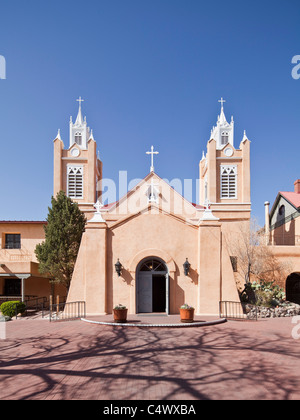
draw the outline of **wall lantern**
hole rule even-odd
[[[188,258],[186,258],[186,262],[183,264],[184,270],[185,277],[186,276],[188,276],[191,265],[188,260]]]
[[[120,278],[121,274],[123,268],[122,263],[121,265],[119,258],[116,264],[115,263],[115,268],[117,273]]]

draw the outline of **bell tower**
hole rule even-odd
[[[100,197],[101,192],[102,170],[102,163],[97,154],[97,145],[94,139],[92,130],[87,125],[86,117],[83,118],[82,111],[82,104],[83,100],[81,97],[77,100],[79,103],[79,108],[77,117],[75,123],[70,117],[69,132],[69,148],[65,149],[59,130],[54,142],[54,198],[61,189],[65,192],[67,196],[78,203],[81,210],[86,213],[86,217],[89,219],[89,212],[92,217],[94,210],[94,205]]]
[[[224,111],[224,101],[221,97],[221,111],[216,124],[211,131],[210,139],[207,144],[207,152],[203,154],[202,158],[199,165],[200,179],[200,204],[204,206],[209,202],[214,215],[221,219],[231,220],[244,219],[249,219],[251,210],[250,193],[250,143],[244,130],[244,135],[238,148],[235,148],[234,141],[234,122],[232,116],[230,124],[227,122]]]

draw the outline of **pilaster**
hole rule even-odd
[[[106,304],[107,286],[106,275],[107,271],[106,262],[107,238],[107,224],[104,222],[87,222],[85,234],[86,236],[86,265],[85,269],[86,273],[86,309],[88,314],[106,314]]]
[[[62,140],[61,140],[57,138],[54,141],[54,190],[53,188],[54,193],[54,197],[57,197],[56,196],[59,191],[63,190],[63,186],[62,184],[63,180],[62,173],[62,153],[64,145],[63,144]]]
[[[219,313],[219,301],[221,300],[222,280],[221,272],[222,262],[222,251],[221,228],[221,222],[206,220],[199,223],[199,250],[199,272],[198,295],[199,308],[197,308],[200,314],[211,314],[215,315]]]

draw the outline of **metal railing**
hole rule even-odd
[[[49,310],[49,318],[50,322],[54,321],[73,320],[81,319],[86,317],[86,303],[83,301],[77,301],[75,302],[70,302],[55,304],[50,305]]]
[[[25,305],[25,311],[21,314],[27,316],[37,313],[38,311],[42,311],[42,313],[47,306],[48,304],[47,297],[35,297],[33,298],[27,299],[23,302]],[[19,310],[19,305],[23,303],[20,299],[18,303],[17,301],[14,306],[15,306],[15,316],[16,320],[18,318]]]
[[[228,319],[251,320],[257,320],[258,316],[257,315],[257,306],[248,303],[228,301],[219,301],[219,307],[220,317]]]

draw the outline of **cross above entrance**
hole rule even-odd
[[[146,154],[151,155],[151,163],[150,172],[154,172],[154,155],[158,155],[160,153],[156,151],[154,151],[154,146],[151,146],[151,152],[147,151],[149,152],[146,152]]]

